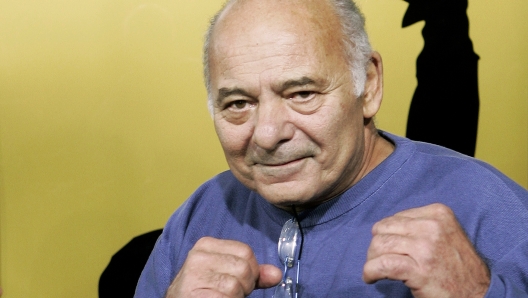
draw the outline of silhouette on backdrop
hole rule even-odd
[[[143,269],[158,238],[162,232],[162,228],[138,236],[134,238],[116,253],[113,256],[100,277],[98,288],[99,298],[133,298],[137,282]]]
[[[403,19],[402,27],[406,27],[425,19],[425,25],[422,32],[424,40],[424,47],[417,60],[416,75],[418,84],[412,99],[408,119],[406,136],[410,139],[432,143],[444,146],[470,156],[474,156],[477,136],[479,105],[478,82],[478,61],[479,57],[473,50],[473,46],[469,36],[469,22],[466,12],[468,4],[468,0],[403,0],[410,3]]]

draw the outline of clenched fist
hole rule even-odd
[[[277,267],[270,265],[259,265],[251,248],[247,245],[237,241],[216,239],[209,237],[204,237],[199,240],[189,252],[186,261],[168,289],[166,294],[166,298],[203,297],[213,298],[238,297],[244,297],[248,295],[256,288],[266,288],[274,286],[280,282],[283,272]]]
[[[364,267],[363,278],[366,283],[373,283],[381,279],[401,280],[410,288],[414,296],[418,298],[435,297],[484,297],[490,282],[489,270],[479,256],[455,217],[451,209],[444,205],[438,204],[433,204],[428,206],[406,210],[384,219],[375,224],[372,229],[373,237]]]

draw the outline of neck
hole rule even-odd
[[[364,166],[358,175],[357,174],[356,182],[360,180],[375,168],[387,158],[394,150],[394,145],[386,139],[379,134],[373,122],[373,119],[367,119],[368,122],[365,127],[365,145],[364,162]]]

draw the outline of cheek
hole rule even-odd
[[[337,145],[340,140],[335,138],[340,138],[344,135],[348,135],[353,134],[352,128],[355,128],[358,124],[361,125],[362,119],[357,117],[351,110],[349,105],[340,105],[339,106],[329,107],[319,113],[317,118],[314,114],[305,122],[305,126],[311,131],[311,135],[318,141],[325,142],[322,146]]]
[[[247,149],[248,141],[250,137],[250,134],[244,125],[234,125],[221,120],[219,121],[215,120],[215,129],[220,142],[225,154],[227,158],[232,158],[241,156],[243,157]]]
[[[339,115],[334,115],[335,119],[338,119],[340,123],[337,125],[341,127],[340,130],[345,133],[353,134],[357,134],[358,130],[362,130],[364,123],[363,113],[361,103],[358,99],[351,99],[355,102],[350,103],[342,102],[341,101],[340,106]]]
[[[352,110],[350,105],[337,105],[325,112],[324,116],[317,119],[311,119],[310,123],[311,131],[310,136],[318,145],[321,149],[323,154],[319,157],[325,169],[335,168],[335,163],[343,166],[352,155],[357,154],[363,133],[363,118]]]

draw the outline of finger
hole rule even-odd
[[[436,217],[440,215],[452,215],[453,213],[451,209],[447,206],[443,204],[439,203],[435,203],[420,207],[408,209],[397,213],[396,212],[395,216],[410,217],[410,218],[431,217]]]
[[[193,248],[196,249],[207,252],[223,254],[231,254],[239,256],[241,258],[249,258],[253,256],[253,252],[251,248],[246,244],[238,241],[232,240],[219,239],[210,237],[201,237],[196,243]]]
[[[202,283],[203,286],[201,287],[195,285],[192,289],[178,289],[179,285],[176,283],[171,284],[167,291],[165,298],[191,297],[196,298],[225,298],[242,297],[246,296],[243,292],[240,286],[236,286],[236,281],[234,278],[227,275],[219,275],[214,278],[210,279],[216,281],[216,283],[212,283],[208,279],[207,283]]]
[[[246,261],[250,267],[252,275],[256,279],[259,273],[258,264],[253,251],[250,246],[244,243],[238,241],[230,240],[218,239],[210,237],[204,237],[199,239],[193,248],[198,251],[201,251],[218,255],[235,256],[241,259]]]
[[[221,274],[216,271],[214,281],[216,282],[211,284],[211,288],[223,294],[228,297],[244,297],[250,294],[254,288],[254,282],[251,286],[245,285],[244,287],[243,280],[235,276],[227,274]]]
[[[191,250],[185,265],[193,274],[199,278],[193,282],[200,283],[199,288],[219,288],[220,291],[227,294],[234,292],[230,287],[236,287],[241,289],[245,295],[249,295],[255,287],[259,272],[257,267],[256,274],[247,260],[234,255],[204,252],[199,250]],[[236,283],[231,280],[231,277],[235,279]]]
[[[453,228],[452,222],[457,222],[453,212],[447,206],[439,204],[434,204],[423,207],[406,210],[398,213],[393,216],[385,218],[375,224],[372,229],[372,235],[383,234],[395,234],[406,235],[429,234],[432,232],[444,230],[447,224]]]
[[[169,289],[171,294],[177,295],[174,297],[194,297],[206,293],[212,293],[225,295],[228,297],[243,297],[248,295],[254,290],[260,273],[257,261],[251,248],[247,245],[241,242],[204,237],[198,241],[188,254],[184,264],[171,284]]]
[[[393,254],[410,255],[417,250],[423,245],[419,239],[415,239],[405,236],[394,234],[378,234],[373,237],[367,253],[367,260],[373,259],[378,257],[384,254]]]
[[[363,280],[367,283],[373,283],[379,280],[383,279],[400,280],[405,282],[408,280],[413,278],[417,269],[418,264],[411,258],[409,256],[396,254],[386,254],[367,261],[364,266],[363,275]]]
[[[282,277],[282,270],[272,265],[268,264],[264,264],[259,266],[259,279],[258,279],[256,287],[259,288],[268,288],[276,285],[281,281]]]
[[[374,236],[384,234],[394,234],[410,236],[413,233],[418,229],[420,224],[417,221],[417,219],[396,215],[382,219],[374,224],[372,228],[372,235]]]
[[[214,290],[208,289],[199,289],[197,290],[192,292],[192,297],[195,298],[232,298],[232,296],[228,296],[223,293]],[[165,298],[181,298],[177,295],[175,295],[171,293],[167,293],[167,297],[166,295]]]

